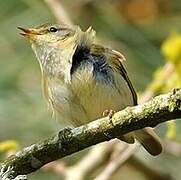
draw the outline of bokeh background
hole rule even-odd
[[[126,56],[127,60],[125,63],[129,75],[138,93],[141,94],[146,91],[155,95],[166,92],[181,85],[181,0],[78,0],[57,0],[68,14],[74,23],[80,25],[83,30],[87,29],[90,25],[96,30],[98,42],[122,52]],[[2,161],[9,154],[17,150],[43,139],[56,133],[61,128],[61,124],[52,118],[50,113],[48,112],[46,103],[41,92],[41,77],[39,65],[31,49],[29,42],[18,34],[17,26],[30,27],[42,24],[48,22],[56,22],[56,18],[49,3],[50,0],[0,0],[0,101],[0,156]],[[157,157],[152,157],[143,150],[138,151],[135,155],[138,158],[147,166],[161,173],[169,174],[174,179],[181,180],[181,123],[178,121],[160,125],[157,130],[165,145],[165,152],[161,155]],[[128,161],[118,169],[111,179],[153,179],[150,175],[145,175],[144,169],[138,169],[130,165]],[[64,179],[64,176],[59,174],[52,170],[43,169],[28,176],[29,179],[36,180],[46,179],[50,180],[57,179]],[[87,154],[87,150],[63,159],[68,167],[78,162],[81,158]],[[92,179],[96,177],[97,171],[86,176],[86,179]],[[98,167],[100,171],[104,167]],[[168,179],[167,175],[164,179]]]

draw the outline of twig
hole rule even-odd
[[[164,173],[157,170],[146,165],[145,164],[144,162],[143,162],[139,159],[134,156],[133,155],[130,159],[129,157],[128,163],[137,170],[141,171],[146,177],[149,180],[169,180],[173,179],[168,173]]]
[[[56,18],[57,22],[62,23],[62,22],[67,24],[69,25],[73,25],[73,24],[69,16],[65,10],[65,9],[62,4],[59,0],[44,0],[47,5],[50,9],[55,18]]]
[[[129,145],[127,149],[126,149],[112,160],[108,164],[104,170],[102,171],[100,175],[95,178],[95,180],[109,180],[112,175],[115,171],[116,169],[117,171],[118,167],[124,163],[129,159],[130,155],[132,155],[135,151],[140,145],[136,143],[133,145]]]
[[[52,171],[56,173],[57,174],[61,175],[65,173],[66,169],[67,168],[65,163],[62,161],[54,161],[50,163],[49,163],[42,167],[42,170],[47,171]]]
[[[129,133],[129,132],[147,127],[154,127],[160,123],[173,119],[181,117],[181,88],[167,94],[158,96],[146,103],[133,107],[129,107],[119,112],[115,113],[111,119],[108,117],[102,118],[92,122],[86,125],[72,129],[65,129],[59,132],[59,134],[44,141],[33,145],[28,147],[12,156],[5,161],[1,166],[1,175],[3,180],[4,180],[2,175],[6,172],[6,178],[12,179],[19,175],[22,175],[30,173],[38,169],[47,163],[66,156],[74,153],[101,142],[109,140],[120,136]]]
[[[147,101],[151,98],[158,93],[161,93],[157,91],[164,89],[162,88],[167,81],[171,75],[175,70],[175,69],[174,65],[170,63],[166,63],[162,69],[161,72],[162,72],[160,77],[153,80],[150,84],[150,85],[147,89],[142,95],[140,101],[142,103]],[[151,88],[156,85],[154,84],[157,84],[156,88]]]
[[[181,144],[180,143],[167,140],[165,140],[164,143],[164,148],[165,152],[169,153],[175,156],[181,156]]]
[[[115,144],[116,143],[115,141],[111,141],[108,147],[108,143],[103,143],[96,146],[89,151],[89,155],[87,156],[86,156],[75,165],[70,167],[66,169],[65,178],[65,180],[73,180],[71,179],[78,180],[84,180],[87,175],[96,169],[108,159],[113,149],[112,148]],[[101,155],[104,154],[103,156]]]

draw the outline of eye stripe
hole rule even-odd
[[[64,27],[58,29],[63,31],[64,30],[68,30],[68,28]]]

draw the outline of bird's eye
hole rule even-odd
[[[50,27],[49,31],[52,32],[57,32],[59,30],[55,27]]]

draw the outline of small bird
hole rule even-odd
[[[110,115],[115,111],[119,111],[129,106],[137,105],[137,96],[135,91],[124,67],[122,63],[125,59],[123,55],[119,52],[95,43],[95,32],[90,26],[85,32],[81,30],[79,26],[71,26],[62,23],[53,25],[49,24],[45,24],[34,28],[27,28],[18,27],[22,32],[21,34],[29,39],[32,45],[32,48],[35,53],[40,65],[42,76],[42,83],[44,95],[49,105],[54,113],[59,119],[67,122],[76,127],[87,123],[101,117],[103,113]],[[134,143],[135,138],[139,141],[150,154],[155,155],[161,154],[162,146],[158,137],[151,128],[146,128],[144,129],[138,130],[125,135],[122,138],[125,142]]]

